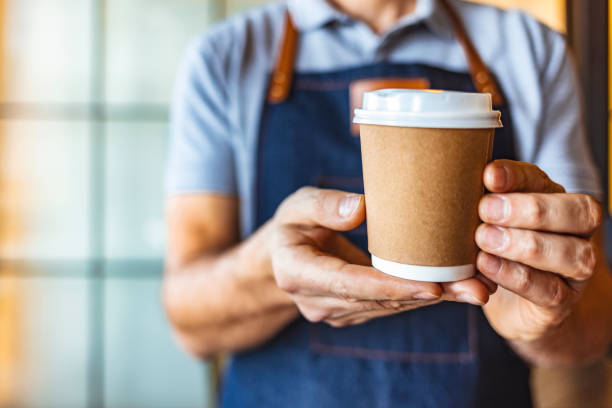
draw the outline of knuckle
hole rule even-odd
[[[285,225],[276,225],[272,232],[270,241],[273,245],[273,248],[279,248],[293,241],[294,234],[292,229]]]
[[[272,267],[275,272],[284,269],[285,265],[287,262],[287,258],[289,258],[289,248],[284,246],[278,246],[271,251],[270,258]]]
[[[326,214],[326,210],[325,201],[326,195],[324,191],[320,189],[310,188],[309,193],[312,204],[312,208],[314,215],[317,219],[323,219]]]
[[[285,198],[280,204],[276,210],[274,218],[276,220],[282,220],[286,219],[290,215],[294,202],[300,195],[300,190],[294,192]]]
[[[588,195],[583,195],[581,199],[582,203],[583,213],[587,215],[587,225],[589,230],[592,231],[599,227],[602,223],[603,219],[602,209],[598,202],[592,197]]]
[[[300,187],[294,194],[299,195],[307,195],[316,190],[314,187],[310,186],[302,186],[304,187]]]
[[[543,172],[539,168],[539,167],[531,163],[521,162],[518,167],[518,177],[519,181],[518,186],[522,189],[527,189],[531,186],[538,187],[538,190],[542,189],[543,179]]]
[[[397,301],[390,301],[388,304],[388,309],[394,310],[396,311],[400,311],[402,310],[404,306],[401,302]]]
[[[537,179],[542,187],[543,190],[546,190],[546,186],[548,186],[552,184],[552,182],[546,173],[541,169],[538,166],[531,164],[531,168],[533,172],[533,177]]]
[[[275,273],[276,282],[278,287],[282,290],[290,294],[297,294],[299,287],[291,275],[286,273]]]
[[[553,182],[552,181],[554,192],[559,193],[564,193],[566,192],[565,187],[564,187],[560,184]]]
[[[329,293],[333,293],[344,300],[351,303],[355,303],[357,300],[351,296],[348,290],[344,281],[340,279],[333,279],[330,283],[328,289]]]
[[[530,288],[531,284],[532,276],[532,272],[531,268],[525,265],[519,264],[515,264],[515,281],[516,289],[520,292],[526,292]]]
[[[273,252],[272,259],[272,267],[277,286],[282,290],[288,293],[293,294],[298,291],[299,287],[294,272],[293,274],[294,269],[288,266],[289,260],[292,256],[290,248],[282,247]]]
[[[542,245],[541,241],[534,232],[528,232],[525,237],[522,238],[524,250],[524,255],[529,259],[538,257],[542,251]]]
[[[290,195],[286,201],[298,200],[307,199],[316,193],[317,189],[311,186],[303,186],[298,189]]]
[[[555,184],[543,170],[538,166],[530,163],[530,169],[533,174],[534,179],[538,180],[538,185],[542,191],[548,192],[554,190]]]
[[[362,312],[368,312],[375,311],[380,309],[380,304],[376,301],[362,301],[364,302],[359,302],[358,310]]]
[[[578,273],[576,278],[580,280],[584,280],[589,279],[593,275],[597,261],[595,249],[593,244],[589,242],[584,242],[578,250]]]
[[[309,186],[304,186],[295,191],[285,198],[281,203],[277,209],[275,213],[274,219],[286,220],[290,220],[292,215],[292,211],[294,211],[296,206],[295,202],[299,202],[308,199],[308,197],[313,195],[319,189]]]
[[[383,301],[378,302],[380,303],[381,308],[388,310],[394,310],[399,311],[401,310],[403,306],[401,302],[394,300],[387,300]]]
[[[542,200],[536,196],[531,195],[526,197],[526,202],[525,209],[527,220],[531,225],[538,226],[542,225],[544,223],[546,216],[546,208]]]
[[[552,291],[549,302],[550,306],[555,307],[559,307],[565,304],[567,297],[567,291],[562,282],[558,279],[556,279]]]

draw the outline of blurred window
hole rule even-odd
[[[187,43],[212,23],[258,2],[225,0],[0,0],[0,407],[195,407],[210,406],[213,395],[208,367],[182,353],[173,341],[158,298],[165,243],[162,184],[167,138],[167,112],[176,69]]]

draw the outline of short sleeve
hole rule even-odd
[[[223,66],[223,60],[211,45],[201,40],[189,47],[178,74],[171,110],[169,151],[167,161],[165,186],[167,195],[198,192],[208,192],[228,194],[234,194],[236,190],[234,155],[228,113],[228,95]]]
[[[554,31],[546,29],[548,54],[545,65],[541,73],[542,93],[542,118],[539,125],[538,145],[536,150],[535,163],[547,173],[551,179],[565,187],[568,192],[589,194],[602,201],[603,196],[598,171],[593,161],[583,122],[581,102],[581,92],[572,58],[570,54],[564,37]]]

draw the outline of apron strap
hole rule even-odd
[[[491,94],[494,106],[503,104],[503,98],[495,80],[470,39],[458,13],[447,0],[439,0],[440,5],[444,8],[452,26],[455,37],[464,51],[474,86],[478,92]],[[274,104],[285,101],[289,94],[292,81],[296,51],[299,34],[287,10],[285,17],[285,27],[274,71],[272,75],[267,97],[269,103]]]
[[[488,68],[481,58],[479,54],[468,35],[464,25],[458,13],[447,0],[439,0],[440,5],[444,8],[451,23],[455,37],[462,47],[466,57],[473,83],[478,92],[491,94],[492,100],[494,105],[501,105],[503,102],[503,98],[495,80]]]
[[[283,102],[288,96],[291,86],[293,74],[298,37],[298,32],[287,10],[285,17],[285,24],[283,37],[280,50],[277,58],[276,67],[272,76],[268,91],[268,102],[273,104]]]

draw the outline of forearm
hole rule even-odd
[[[297,316],[297,309],[284,307],[277,310],[270,310],[249,319],[243,319],[226,324],[222,324],[194,329],[187,330],[175,329],[175,335],[184,348],[193,355],[203,359],[219,353],[228,352],[234,352],[251,349],[267,341],[280,331]]]
[[[250,238],[232,249],[216,255],[207,255],[185,265],[168,265],[163,287],[163,300],[165,308],[179,340],[191,353],[201,356],[206,356],[219,352],[235,351],[255,346],[269,339],[297,316],[297,309],[287,295],[277,287],[266,252],[268,237],[266,230],[270,226],[264,226]]]
[[[575,306],[570,316],[559,326],[551,330],[543,337],[535,341],[511,341],[512,348],[527,361],[540,366],[573,365],[587,363],[598,359],[608,351],[612,341],[612,278],[604,260],[599,266],[594,279],[582,298]]]

